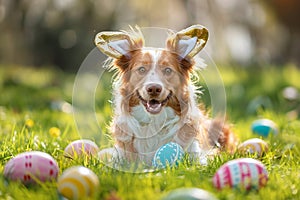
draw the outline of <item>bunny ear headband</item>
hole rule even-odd
[[[95,43],[98,48],[106,55],[117,59],[123,56],[129,56],[130,52],[144,47],[144,40],[143,35],[139,27],[135,27],[135,31],[132,27],[130,32],[122,31],[110,32],[106,31],[98,33],[95,38]],[[194,57],[206,44],[208,40],[208,30],[204,27],[200,25],[194,25],[187,28],[176,33],[172,31],[169,36],[165,42],[165,48],[173,52],[176,52],[182,59],[188,57]]]

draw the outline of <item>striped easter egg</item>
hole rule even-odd
[[[30,151],[19,154],[15,157],[9,160],[6,164],[4,170],[4,176],[9,180],[16,181],[20,181],[26,185],[33,184],[39,182],[44,182],[53,180],[57,180],[56,179],[58,175],[59,168],[56,162],[53,157],[46,153],[38,151]]]
[[[177,166],[181,160],[182,160],[184,155],[184,151],[180,145],[176,143],[172,142],[171,142],[164,145],[157,150],[154,156],[152,164],[154,168],[165,168],[168,166]]]
[[[264,140],[257,138],[254,138],[247,140],[242,143],[238,146],[238,151],[242,153],[258,154],[256,155],[261,156],[262,156],[262,154],[267,152],[268,150],[268,145]]]
[[[256,120],[252,123],[251,128],[252,132],[259,135],[264,137],[268,137],[271,134],[277,135],[279,131],[277,125],[272,121],[268,119],[258,119],[260,120]]]
[[[58,178],[57,186],[59,194],[68,199],[71,200],[83,199],[93,197],[97,188],[99,185],[99,180],[97,176],[94,172],[87,168],[82,166],[75,166],[65,170],[62,175]]]
[[[223,165],[218,169],[213,178],[213,183],[216,188],[221,189],[226,187],[235,188],[242,188],[247,190],[254,189],[259,189],[267,184],[268,177],[268,173],[264,165],[260,161],[250,158],[239,158],[241,159],[236,159],[228,162]]]
[[[64,156],[70,158],[74,158],[80,156],[89,156],[94,155],[94,156],[98,154],[99,149],[98,147],[93,141],[85,139],[80,139],[82,140],[76,140],[72,142],[65,148],[64,152]]]

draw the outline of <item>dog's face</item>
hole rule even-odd
[[[124,32],[104,32],[97,34],[95,42],[101,51],[115,59],[114,65],[119,69],[122,81],[120,92],[123,97],[128,100],[129,109],[137,105],[142,104],[147,112],[151,114],[159,114],[165,106],[171,106],[178,114],[180,111],[180,103],[189,95],[186,87],[189,80],[189,73],[192,69],[193,63],[192,57],[202,49],[206,43],[208,35],[207,30],[201,26],[193,26],[170,36],[166,43],[166,48],[162,49],[152,48],[144,48],[140,31],[137,38],[137,33],[133,34],[129,34]]]
[[[171,100],[178,102],[179,97],[183,91],[183,86],[186,85],[186,78],[181,77],[187,75],[188,71],[180,68],[179,63],[178,56],[169,52],[165,50],[150,49],[148,50],[135,51],[134,59],[130,59],[130,64],[129,68],[130,72],[130,77],[127,81],[130,89],[132,87],[131,100],[138,99],[141,104],[145,107],[146,111],[151,114],[155,114],[160,113],[164,106],[171,104]]]

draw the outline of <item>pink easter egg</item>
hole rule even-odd
[[[90,156],[94,156],[98,154],[99,150],[98,146],[92,141],[91,140],[81,139],[83,140],[78,140],[74,141],[67,146],[64,151],[64,155],[69,158],[73,158],[77,156],[85,156],[83,155]]]
[[[264,140],[257,138],[253,138],[248,140],[247,140],[240,144],[238,148],[239,152],[243,153],[258,154],[256,155],[261,156],[268,151],[268,145]]]
[[[26,152],[19,154],[15,157],[9,160],[6,164],[4,170],[4,175],[8,180],[15,181],[20,181],[24,184],[27,185],[41,181],[42,182],[50,181],[56,179],[58,175],[59,168],[56,162],[53,157],[46,153],[38,151],[29,151],[31,152]]]
[[[235,188],[243,188],[247,190],[254,189],[259,189],[264,186],[265,186],[268,180],[268,173],[264,165],[260,161],[250,158],[242,158],[233,160],[226,163],[219,168],[215,174],[213,178],[213,183],[216,188],[221,189],[226,187]]]

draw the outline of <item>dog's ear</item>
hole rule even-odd
[[[192,26],[187,28],[176,33],[171,34],[169,38],[167,40],[167,49],[171,51],[176,52],[182,59],[195,56],[206,44],[208,39],[208,30],[204,27],[200,25],[194,25]]]
[[[137,26],[135,31],[132,27],[130,33],[125,31],[121,32],[106,32],[106,31],[98,33],[95,38],[95,43],[98,48],[105,54],[109,56],[117,59],[122,57],[123,56],[130,57],[130,52],[142,48],[144,44],[144,41],[141,33],[139,28]]]

